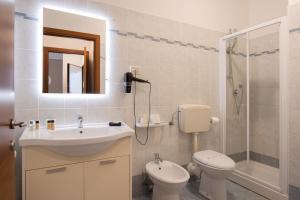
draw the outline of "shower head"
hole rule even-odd
[[[237,39],[239,38],[234,38],[233,40],[232,47],[231,45],[232,51],[234,49],[237,43]]]
[[[239,38],[236,37],[232,39],[230,43],[229,41],[229,44],[228,51],[233,51],[233,50],[235,47],[238,41],[236,40]],[[231,34],[237,31],[237,29],[233,28],[235,29],[229,29],[229,34]]]

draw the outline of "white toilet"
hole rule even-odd
[[[177,164],[167,161],[163,161],[158,163],[154,161],[147,163],[146,166],[146,171],[153,183],[154,183],[153,194],[152,200],[180,200],[180,192],[182,188],[186,185],[190,177],[189,173],[183,168]]]
[[[200,151],[193,154],[193,160],[200,168],[203,172],[201,176],[200,186],[199,189],[199,193],[208,198],[214,200],[226,200],[226,194],[227,196],[226,187],[226,179],[233,171],[235,167],[235,163],[232,159],[225,155],[214,151],[208,150],[203,150],[205,151]]]
[[[211,124],[211,109],[209,106],[193,104],[187,104],[179,106],[179,110],[180,114],[179,123],[180,130],[185,133],[192,133],[193,137],[193,156],[192,158],[194,162],[188,165],[188,170],[193,173],[199,176],[201,171],[201,179],[199,189],[199,193],[211,200],[227,200],[226,185],[226,178],[232,173],[235,168],[235,162],[230,158],[224,154],[214,151],[210,150],[198,151],[198,134],[209,131]]]

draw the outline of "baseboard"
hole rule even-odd
[[[289,185],[289,200],[300,200],[300,188],[292,185]]]

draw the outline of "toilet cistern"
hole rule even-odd
[[[197,152],[199,147],[198,146],[198,134],[209,131],[210,128],[212,123],[211,114],[211,107],[206,105],[190,104],[184,104],[179,106],[179,125],[180,131],[193,135],[193,153]]]
[[[230,158],[224,154],[215,151],[209,150],[205,150],[199,151],[198,144],[198,140],[197,135],[209,131],[211,124],[215,124],[219,121],[218,118],[211,118],[211,107],[205,105],[189,104],[184,105],[180,105],[179,108],[180,113],[179,126],[181,131],[185,133],[193,135],[193,156],[192,158],[193,162],[190,162],[187,167],[189,172],[201,177],[200,180],[199,193],[211,200],[227,200],[226,191],[226,179],[233,171],[235,167],[235,162]]]

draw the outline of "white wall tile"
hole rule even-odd
[[[107,122],[109,120],[108,117],[108,111],[107,107],[94,107],[90,109],[88,107],[88,115],[87,122],[90,123],[100,123]]]
[[[290,131],[291,133],[295,133],[300,132],[300,125],[299,121],[300,117],[300,110],[291,110],[290,115]]]
[[[31,120],[38,120],[38,110],[36,109],[22,109],[20,110],[15,110],[15,120],[18,121],[27,122]]]
[[[35,80],[15,80],[15,106],[17,110],[20,109],[34,109],[38,107],[38,95],[37,86],[39,82]]]
[[[69,109],[65,109],[65,124],[73,125],[77,125],[78,123],[78,117],[79,115],[83,117],[83,123],[88,123],[88,112],[86,108],[71,108]]]
[[[69,9],[84,11],[87,11],[87,0],[64,0],[64,6]]]
[[[23,79],[24,80],[29,79],[33,79],[38,80],[39,74],[39,66],[38,59],[37,59],[39,55],[38,51],[34,51],[21,49],[15,49],[15,79],[19,80]]]
[[[16,0],[15,3],[15,10],[16,12],[20,12],[25,13],[31,17],[33,17],[37,18],[38,16],[40,7],[39,6],[39,0],[25,0],[27,1],[21,0]]]
[[[70,96],[66,95],[64,99],[65,99],[65,108],[76,108],[87,109],[88,103],[88,101],[86,97],[82,96],[72,96],[72,95]]]
[[[299,171],[300,165],[300,156],[299,152],[300,142],[299,132],[300,128],[299,123],[300,118],[299,103],[299,92],[300,84],[298,74],[300,73],[299,68],[300,58],[299,60],[300,47],[299,49],[300,40],[299,33],[290,33],[290,46],[289,53],[290,51],[289,70],[289,86],[290,86],[289,90],[290,94],[289,98],[290,102],[290,128],[289,143],[290,147],[289,152],[289,160],[290,158],[289,167],[289,172],[290,174],[289,179],[289,183],[294,186],[300,187],[300,175]],[[299,28],[299,18],[300,8],[299,4],[294,4],[296,5],[289,6],[288,16],[289,20],[289,28],[291,29],[295,28]]]
[[[56,123],[56,126],[61,126],[65,125],[65,109],[39,109],[39,118],[41,126],[45,127],[46,125],[46,120],[49,119],[55,119]]]
[[[15,19],[15,49],[22,49],[39,51],[40,50],[39,43],[40,42],[39,37],[42,37],[39,35],[41,28],[40,30],[39,24],[37,21],[29,20],[27,20],[20,16],[16,16]]]
[[[64,96],[59,96],[56,94],[40,94],[39,97],[39,108],[42,109],[63,109],[65,106],[65,101]]]

